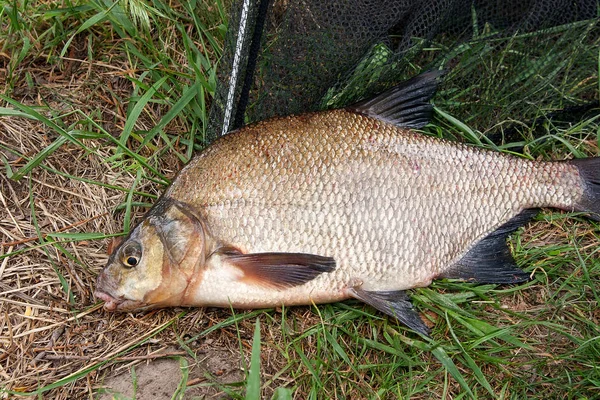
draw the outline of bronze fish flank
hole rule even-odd
[[[555,162],[535,162],[419,134],[409,129],[426,125],[431,109],[429,102],[440,73],[429,71],[374,98],[343,109],[272,119],[239,129],[215,141],[185,167],[147,215],[113,253],[98,279],[96,296],[105,301],[106,310],[131,310],[170,306],[208,306],[253,308],[333,302],[355,297],[394,317],[423,335],[429,331],[403,291],[429,285],[434,278],[444,277],[491,283],[513,283],[525,281],[530,275],[517,268],[506,244],[507,236],[531,217],[540,206],[587,212],[596,220],[600,215],[600,158]]]

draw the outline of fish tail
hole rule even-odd
[[[595,158],[577,159],[570,162],[578,168],[579,174],[583,181],[583,185],[584,191],[583,195],[575,205],[576,210],[590,213],[590,218],[600,221],[600,157]]]

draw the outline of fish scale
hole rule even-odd
[[[346,286],[348,278],[360,279],[370,290],[399,290],[426,284],[469,250],[472,245],[526,208],[545,206],[569,208],[581,195],[576,169],[568,164],[540,164],[420,135],[389,124],[373,124],[372,119],[346,110],[338,110],[295,117],[282,118],[239,130],[215,143],[212,151],[190,163],[165,195],[190,204],[202,212],[213,236],[247,253],[280,252],[316,254],[334,257],[338,266],[335,272],[323,275],[304,285],[302,293],[291,289],[290,295],[305,296],[318,288],[327,291]],[[539,177],[539,184],[549,181],[558,189],[555,194],[545,189],[536,192],[522,183],[532,184],[534,175]],[[182,176],[197,182],[218,182],[218,190],[190,189]],[[225,205],[243,199],[243,207],[231,207]],[[294,129],[281,134],[288,126]],[[253,304],[261,299],[249,299]]]
[[[427,334],[428,330],[402,290],[429,285],[434,278],[445,277],[491,283],[519,283],[530,277],[515,265],[506,243],[507,236],[533,216],[537,207],[548,207],[589,212],[592,218],[600,219],[600,158],[555,162],[536,162],[416,133],[410,129],[422,127],[432,110],[429,101],[440,73],[429,71],[374,98],[343,109],[277,118],[244,127],[219,139],[195,157],[178,175],[173,183],[114,253],[99,277],[96,295],[105,301],[106,310],[127,310],[165,306],[214,306],[246,308],[322,303],[355,297],[396,318],[420,334]]]

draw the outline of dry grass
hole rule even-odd
[[[19,181],[10,180],[4,173],[0,175],[0,255],[4,256],[0,262],[0,338],[0,374],[3,388],[17,392],[30,392],[112,361],[110,368],[118,370],[135,362],[153,358],[173,342],[173,330],[161,331],[175,321],[202,330],[209,322],[201,312],[180,318],[180,311],[172,310],[138,316],[105,314],[92,296],[96,276],[107,260],[106,247],[110,239],[74,241],[48,236],[53,233],[97,233],[106,237],[123,231],[123,212],[113,212],[124,200],[124,192],[99,184],[129,188],[135,182],[135,175],[107,161],[115,150],[102,141],[84,140],[89,152],[75,145],[62,146],[43,162],[44,168],[37,168]],[[32,89],[23,83],[11,96],[25,105],[47,107],[62,118],[65,123],[75,122],[81,112],[93,116],[108,131],[118,136],[125,121],[123,98],[130,96],[131,83],[122,77],[130,71],[129,67],[115,60],[109,65],[67,59],[60,72],[54,64],[38,65],[20,73],[33,72],[38,83]],[[25,157],[31,158],[57,138],[57,134],[40,122],[18,117],[0,117],[0,153],[14,171],[26,164]],[[105,370],[99,369],[45,395],[54,398],[80,398],[92,393],[100,384]],[[162,173],[172,176],[182,165],[174,155],[160,158]],[[141,182],[135,189],[157,196],[162,188],[153,183]],[[149,117],[138,120],[137,129],[149,129],[151,121]],[[138,345],[149,337],[154,337],[145,346]],[[58,276],[64,277],[64,286]]]
[[[72,144],[65,144],[44,160],[43,164],[17,182],[0,173],[0,333],[0,380],[5,390],[30,393],[42,389],[44,398],[68,399],[93,397],[107,376],[129,373],[131,366],[159,358],[188,356],[190,377],[188,395],[217,395],[224,392],[215,384],[243,380],[240,350],[251,348],[252,324],[241,319],[238,326],[228,324],[229,310],[197,310],[187,313],[180,310],[163,310],[146,314],[113,314],[104,312],[93,296],[96,276],[107,260],[107,248],[112,236],[123,232],[124,211],[113,211],[126,200],[127,193],[112,187],[129,188],[137,181],[129,160],[118,163],[108,161],[116,150],[104,140],[82,140],[89,151]],[[22,77],[27,72],[35,72],[38,82],[35,87],[15,90],[11,97],[26,105],[47,107],[65,123],[81,129],[81,114],[90,115],[106,130],[118,137],[126,120],[124,99],[129,98],[132,85],[123,76],[131,71],[128,65],[114,59],[110,65],[67,60],[64,69],[71,71],[69,75],[48,64],[21,71]],[[41,122],[19,117],[0,117],[0,155],[14,172],[57,138],[57,134]],[[183,163],[171,152],[157,159],[157,167],[166,177],[172,177]],[[145,196],[134,196],[134,201],[152,202],[147,196],[158,196],[165,187],[144,179],[134,188]],[[137,122],[136,129],[150,130],[153,120],[159,120],[161,109],[151,108]],[[72,240],[51,234],[86,234],[95,232],[106,239]],[[274,362],[273,351],[266,349],[267,366]],[[142,216],[144,208],[134,208],[133,221]],[[167,129],[178,130],[180,121],[174,121]],[[221,324],[223,329],[210,329]]]
[[[211,371],[200,356],[208,350],[223,349],[235,361],[230,369],[240,370],[238,345],[226,329],[217,331],[189,344],[195,349],[171,346],[187,336],[196,335],[223,319],[221,310],[207,313],[201,310],[185,315],[179,310],[167,310],[144,315],[114,315],[105,313],[93,297],[96,276],[107,260],[106,249],[113,235],[122,233],[126,212],[114,210],[125,201],[129,188],[136,184],[132,201],[151,202],[163,188],[153,180],[136,178],[136,161],[130,158],[113,159],[116,147],[104,138],[82,135],[82,147],[69,143],[61,146],[28,174],[18,181],[9,178],[11,171],[17,171],[59,137],[56,131],[37,120],[12,116],[0,118],[0,158],[3,171],[0,175],[0,345],[0,387],[13,393],[44,391],[43,397],[68,399],[92,397],[108,373],[119,373],[135,364],[161,357],[180,357],[188,352],[197,357],[189,371]],[[20,28],[2,17],[4,51],[0,55],[0,87],[19,103],[39,109],[40,113],[71,132],[98,132],[92,122],[117,139],[126,125],[129,100],[140,72],[135,60],[123,51],[123,44],[105,24],[98,25],[87,35],[75,35],[64,58],[56,55],[70,34],[60,30],[77,29],[77,22],[70,17],[65,20],[43,18],[43,12],[54,5],[39,2],[22,12]],[[166,176],[172,177],[183,163],[172,151],[158,157],[161,141],[156,140],[138,151],[143,156],[153,157],[150,162]],[[150,130],[162,116],[165,107],[150,103],[136,121],[135,130]],[[163,44],[169,49],[179,49],[173,42],[182,38],[174,26],[164,30]],[[185,129],[185,117],[171,122],[164,131],[180,132]],[[186,61],[184,52],[168,50],[167,54],[175,63]],[[28,54],[15,64],[21,46],[28,41],[33,44]],[[142,216],[144,208],[133,208],[132,219]],[[82,240],[79,234],[92,235]],[[13,397],[5,392],[0,398]],[[17,51],[10,51],[14,41]],[[233,371],[221,371],[222,376]]]
[[[9,254],[0,264],[0,323],[0,374],[6,389],[18,392],[30,392],[111,361],[107,366],[118,372],[134,363],[154,358],[161,353],[172,356],[187,354],[183,351],[167,351],[176,340],[175,334],[181,338],[196,334],[222,319],[222,312],[205,313],[200,310],[181,317],[181,310],[168,310],[142,315],[116,315],[103,312],[100,304],[96,304],[92,294],[96,276],[107,260],[106,249],[109,240],[55,241],[48,234],[59,232],[99,232],[110,234],[122,232],[122,213],[111,212],[123,201],[123,192],[65,177],[38,167],[17,183],[0,174],[2,213],[0,228],[2,234],[1,255]],[[45,161],[44,165],[71,176],[123,187],[130,187],[135,177],[123,170],[115,172],[104,161],[109,155],[100,143],[89,141],[86,145],[97,150],[92,155],[74,146],[63,146]],[[1,145],[25,155],[33,155],[48,144],[54,134],[38,123],[19,118],[1,118]],[[55,398],[77,398],[92,394],[102,381],[104,367],[68,385],[58,388],[46,395]],[[220,347],[238,349],[237,339],[218,331],[211,336],[202,338],[202,342],[217,341]],[[2,153],[10,160],[11,167],[17,169],[24,161],[6,150]],[[165,165],[163,170],[168,172],[179,167],[178,161],[171,159],[172,167]],[[160,188],[143,185],[140,190],[157,193]],[[63,276],[71,292],[66,292],[58,277]],[[41,240],[36,232],[36,223],[42,234]],[[202,352],[201,343],[193,352]],[[176,323],[178,328],[163,329]],[[143,345],[139,345],[147,338],[153,338]]]

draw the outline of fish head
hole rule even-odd
[[[206,237],[203,221],[186,205],[170,199],[161,199],[146,216],[114,250],[110,256],[107,264],[98,277],[95,297],[105,301],[104,308],[109,311],[129,311],[150,309],[158,307],[186,305],[186,290],[192,281],[196,282],[200,280],[206,257]]]

